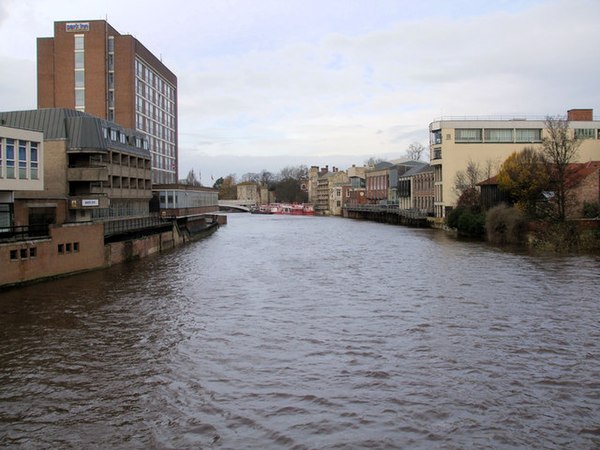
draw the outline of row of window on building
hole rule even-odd
[[[145,83],[158,94],[163,96],[174,103],[175,97],[175,90],[170,84],[148,66],[139,59],[135,59],[135,68],[136,76]]]
[[[218,201],[218,193],[211,191],[163,191],[159,193],[160,208],[167,209],[174,209],[191,208],[209,206],[214,206]]]
[[[17,140],[9,138],[0,138],[0,178],[13,179],[39,179],[39,143],[25,140]]]
[[[137,136],[132,136],[129,140],[127,134],[120,130],[112,128],[104,127],[102,129],[104,139],[110,139],[111,141],[120,143],[124,145],[131,145],[136,147],[136,148],[148,150],[149,144],[147,140]]]
[[[458,128],[454,130],[455,135],[454,140],[458,143],[538,143],[542,141],[542,129],[484,128]],[[600,129],[588,128],[573,128],[574,136],[578,139],[600,139]],[[431,143],[435,145],[442,143],[442,130],[436,130],[431,133]],[[448,133],[445,140],[451,140],[452,136]]]

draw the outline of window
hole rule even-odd
[[[527,142],[541,142],[541,129],[516,129],[516,142],[520,143]]]
[[[19,179],[27,179],[27,142],[19,139],[18,150]]]
[[[10,259],[11,261],[15,261],[18,260],[18,254],[17,250],[10,250]]]
[[[72,245],[71,243],[67,243],[65,246],[66,253],[71,253]]]
[[[113,53],[114,51],[114,36],[109,36],[108,39],[108,51],[109,53]]]
[[[79,242],[74,242],[73,245],[73,252],[79,252]]]
[[[440,130],[436,130],[431,132],[431,143],[434,144],[441,144],[442,142],[442,131]]]
[[[75,51],[83,51],[84,49],[84,35],[74,35],[74,47]]]
[[[75,70],[83,70],[84,68],[84,52],[80,51],[76,51],[74,56],[75,66]]]
[[[574,135],[576,139],[591,139],[595,138],[596,133],[596,129],[574,129]]]
[[[29,257],[31,258],[35,258],[37,255],[37,249],[36,247],[33,247],[29,248]]]
[[[3,158],[2,143],[2,139],[0,139],[0,178],[3,178]]]
[[[76,89],[75,92],[75,105],[76,109],[84,109],[85,107],[85,90],[81,89]]]
[[[434,148],[433,155],[433,159],[441,159],[442,157],[442,152],[441,148]]]
[[[58,244],[58,248],[57,246],[58,252],[60,254],[64,254],[64,244]]]
[[[6,139],[6,178],[15,178],[15,160],[14,139]]]
[[[484,135],[486,142],[513,142],[514,140],[513,133],[513,129],[485,129]]]
[[[112,141],[117,141],[117,130],[111,129],[110,130],[110,137]]]
[[[76,70],[75,73],[75,88],[84,88],[85,84],[85,80],[84,73],[86,73],[82,70]]]
[[[27,259],[28,257],[28,249],[26,248],[21,248],[19,254],[20,252],[20,258],[23,259]]]
[[[455,142],[482,142],[482,129],[455,129]]]
[[[30,171],[31,179],[38,179],[38,163],[39,165],[38,158],[38,143],[34,142],[30,142]]]

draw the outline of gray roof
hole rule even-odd
[[[421,163],[421,164],[412,168],[398,177],[402,178],[407,177],[411,177],[419,173],[426,172],[433,169],[430,165],[425,163]]]
[[[149,150],[114,141],[109,138],[104,138],[103,128],[117,130],[127,136],[133,136],[146,139],[145,134],[134,130],[125,128],[117,124],[80,111],[62,108],[42,109],[5,112],[0,112],[0,124],[12,127],[43,132],[45,141],[58,140],[69,140],[68,149],[72,150],[85,149],[105,150],[114,149],[143,156],[149,157]]]

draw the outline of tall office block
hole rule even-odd
[[[37,60],[38,108],[67,108],[79,110],[147,134],[151,154],[154,184],[176,183],[178,179],[177,110],[177,77],[155,56],[131,35],[122,35],[104,20],[68,22],[54,22],[54,37],[37,39]]]

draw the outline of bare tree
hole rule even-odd
[[[568,170],[569,164],[576,159],[581,142],[570,132],[568,120],[563,118],[547,117],[545,123],[547,136],[542,139],[542,153],[546,159],[549,165],[548,169],[556,200],[557,210],[557,220],[564,221],[566,217],[566,210],[569,199],[570,190],[567,181]]]
[[[410,160],[419,161],[423,155],[426,149],[425,146],[418,142],[412,142],[408,147],[405,153],[405,157]]]
[[[459,197],[467,190],[472,188],[476,188],[478,182],[482,181],[481,169],[478,163],[474,162],[473,160],[469,160],[465,169],[457,172],[455,176],[454,184],[453,188],[456,193]]]
[[[244,173],[246,174],[242,175],[242,182],[248,182],[259,183],[260,179],[260,174],[256,173]]]

